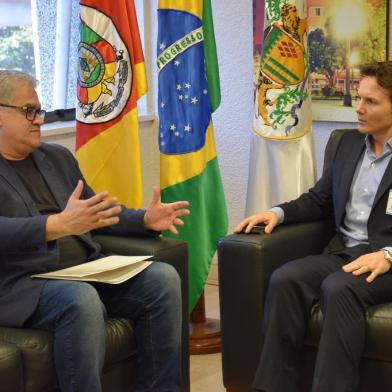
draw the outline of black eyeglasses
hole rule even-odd
[[[46,111],[42,109],[37,109],[33,107],[27,106],[17,106],[4,104],[0,104],[0,107],[5,107],[18,109],[24,112],[25,112],[26,119],[30,121],[35,121],[37,114],[43,121],[45,117]]]

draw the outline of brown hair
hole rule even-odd
[[[392,61],[387,61],[385,62],[380,62],[372,64],[364,65],[366,66],[361,67],[361,76],[364,77],[369,76],[374,77],[379,85],[387,91],[392,102]]]

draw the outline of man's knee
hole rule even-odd
[[[70,286],[68,290],[63,290],[63,306],[64,312],[62,313],[68,317],[76,317],[92,321],[93,322],[103,322],[105,318],[105,309],[95,288],[90,284],[83,282],[73,282]]]
[[[343,305],[344,303],[353,299],[355,295],[355,291],[352,286],[350,280],[352,277],[346,273],[339,271],[328,276],[322,283],[320,291],[320,301],[322,306],[325,310],[325,306],[329,306],[335,304],[339,305]]]
[[[283,288],[283,289],[294,283],[295,283],[302,279],[301,274],[301,269],[298,269],[296,265],[292,262],[288,262],[274,271],[271,276],[270,279],[269,287],[272,287],[276,289]]]
[[[155,262],[146,270],[147,274],[146,279],[147,279],[149,288],[150,304],[155,304],[161,306],[181,309],[181,281],[179,276],[174,267],[168,264],[160,262]]]
[[[180,291],[181,283],[180,278],[175,268],[167,263],[159,262],[153,262],[147,271],[148,275],[148,279],[152,281],[155,285],[159,286],[163,290],[168,290],[179,293]]]

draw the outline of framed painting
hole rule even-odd
[[[356,116],[354,108],[357,100],[357,90],[360,78],[360,65],[378,61],[384,61],[388,58],[392,58],[388,45],[391,35],[389,20],[390,8],[388,0],[308,0],[308,24],[309,28],[308,41],[310,68],[313,121],[332,121],[355,122]]]

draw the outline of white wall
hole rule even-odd
[[[252,0],[218,0],[213,2],[213,8],[216,39],[220,70],[222,101],[220,106],[216,111],[213,116],[218,155],[225,192],[229,216],[229,231],[244,217],[247,183],[249,155],[249,143],[250,139],[253,108],[253,67],[252,63],[253,41]]]

